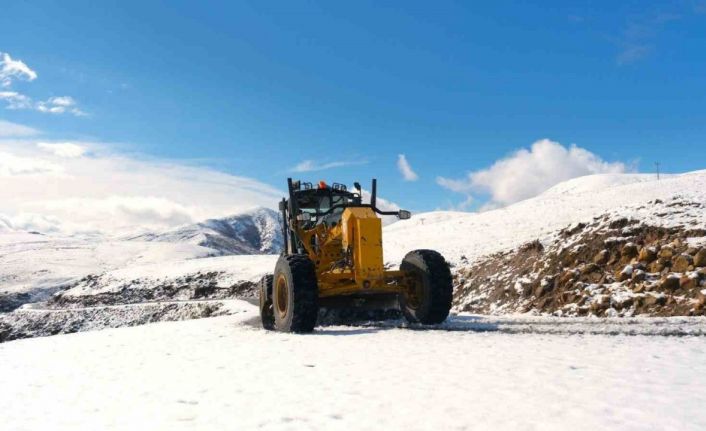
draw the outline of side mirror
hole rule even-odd
[[[354,182],[354,187],[360,194],[361,188],[361,187],[360,183],[356,182]]]
[[[287,201],[283,200],[279,202],[279,210],[282,211],[286,209],[286,202]]]
[[[411,218],[411,212],[406,210],[399,210],[398,214],[398,218],[401,220],[406,220]]]
[[[311,220],[311,214],[307,212],[303,212],[296,217],[298,221],[300,221],[307,222]]]

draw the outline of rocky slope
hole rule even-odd
[[[550,313],[559,316],[580,316],[589,315],[611,317],[641,315],[662,316],[706,314],[706,203],[676,196],[667,201],[657,200],[640,205],[616,209],[582,223],[576,223],[557,232],[550,240],[532,241],[514,249],[490,255],[472,262],[461,262],[455,269],[456,288],[454,306],[459,311],[499,314],[519,312]]]

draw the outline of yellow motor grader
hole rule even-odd
[[[417,250],[409,252],[402,261],[399,270],[389,270],[384,266],[381,215],[409,219],[412,215],[407,211],[382,211],[376,206],[377,182],[373,178],[370,203],[363,203],[360,184],[356,182],[352,192],[344,185],[335,183],[330,186],[322,181],[315,186],[308,182],[294,181],[288,178],[289,197],[281,200],[279,207],[282,219],[282,230],[285,246],[272,274],[262,278],[259,290],[260,315],[264,328],[287,332],[311,332],[315,328],[320,307],[352,307],[361,301],[372,300],[393,300],[408,321],[424,324],[439,324],[448,317],[452,299],[452,278],[448,264],[438,252],[431,250]]]

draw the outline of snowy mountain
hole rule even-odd
[[[281,226],[281,217],[278,212],[268,208],[259,207],[249,211],[220,219],[213,219],[160,233],[149,233],[129,238],[133,241],[149,241],[192,244],[212,249],[223,255],[266,254],[278,254],[283,245]]]

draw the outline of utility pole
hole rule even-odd
[[[656,172],[658,182],[660,178],[660,169],[659,171],[660,164],[659,162],[655,162]]]

